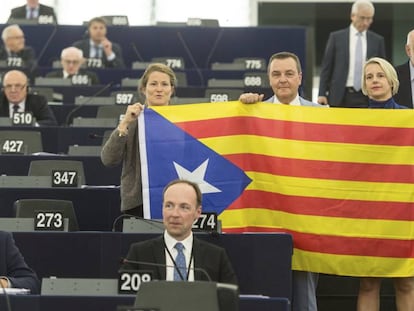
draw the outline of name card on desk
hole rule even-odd
[[[71,77],[72,85],[91,85],[91,82],[88,76],[87,75],[83,75],[77,74],[78,75],[74,75]]]
[[[94,68],[101,68],[103,67],[103,63],[101,59],[97,58],[88,58],[86,61],[86,63],[87,67]]]
[[[218,224],[217,213],[212,213],[202,212],[199,218],[194,222],[192,227],[193,229],[197,229],[203,231],[218,232]]]
[[[29,126],[33,125],[34,121],[34,118],[31,112],[15,112],[14,114],[13,112],[12,123],[13,125],[22,126],[26,125]]]
[[[38,210],[40,211],[35,211],[34,220],[34,227],[35,231],[65,231],[64,220],[62,212],[50,210],[41,210],[43,211]]]
[[[265,86],[267,79],[267,75],[263,73],[255,73],[251,72],[253,73],[246,73],[244,76],[244,85],[247,87],[265,87]]]
[[[136,97],[136,93],[134,92],[119,91],[117,92],[113,92],[115,93],[111,94],[115,96],[115,104],[120,105],[128,105],[132,104],[136,101],[137,101]]]
[[[22,67],[24,66],[24,62],[22,58],[18,57],[8,57],[7,62],[7,66],[10,67]]]
[[[25,154],[25,144],[24,140],[18,139],[7,139],[3,141],[1,147],[1,154]]]
[[[122,271],[119,273],[118,284],[118,293],[121,294],[135,294],[139,289],[140,285],[144,282],[148,282],[152,280],[152,272],[150,271]]]
[[[53,15],[39,15],[38,19],[38,23],[41,24],[56,24],[56,20],[55,22]]]
[[[77,187],[78,183],[78,173],[77,171],[69,170],[52,170],[52,187]]]

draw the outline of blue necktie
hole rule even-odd
[[[354,81],[353,86],[356,91],[359,91],[361,88],[361,81],[363,64],[363,60],[362,41],[362,33],[358,32],[357,34],[357,38],[355,52],[355,58],[354,77]]]
[[[186,281],[187,279],[187,270],[185,256],[183,252],[184,246],[182,243],[179,242],[174,246],[177,250],[177,255],[175,259],[176,267],[174,270],[174,281]],[[181,273],[181,277],[177,269],[177,266]]]
[[[95,57],[96,58],[100,58],[102,57],[101,53],[102,54],[101,52],[102,50],[100,46],[98,45],[94,45]]]

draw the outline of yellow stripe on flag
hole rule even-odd
[[[251,135],[233,135],[200,139],[202,143],[214,150],[218,153],[223,155],[247,153],[287,158],[326,161],[333,161],[353,163],[397,164],[407,164],[414,165],[414,146],[397,147],[393,146],[337,143],[321,142],[316,142],[282,139]],[[395,154],[398,147],[398,155]]]
[[[414,223],[409,221],[396,221],[384,220],[362,219],[352,219],[337,217],[318,216],[293,214],[285,212],[250,207],[242,209],[225,210],[220,216],[223,226],[230,229],[233,228],[253,227],[285,229],[291,231],[324,235],[348,237],[382,238],[403,240],[408,239],[413,239],[414,227]],[[392,235],[388,234],[392,231]]]
[[[294,250],[292,269],[297,270],[321,272],[331,271],[332,274],[336,274],[352,276],[364,276],[387,277],[399,277],[414,276],[414,258],[400,258],[378,257],[366,256],[344,255],[339,255],[320,253],[311,252],[295,249]]]
[[[327,198],[349,200],[378,201],[397,202],[414,202],[413,184],[397,183],[365,182],[338,180],[334,180],[310,178],[305,178],[282,176],[278,176],[270,174],[254,172],[246,172],[249,177],[253,180],[245,190],[257,190],[278,193],[286,195],[297,196]]]

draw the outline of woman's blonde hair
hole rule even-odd
[[[390,84],[392,92],[392,95],[395,95],[398,91],[399,86],[399,82],[397,74],[394,68],[389,62],[382,58],[377,57],[373,57],[368,60],[364,65],[363,69],[362,84],[362,91],[364,95],[368,95],[367,90],[366,83],[365,78],[366,80],[366,67],[371,64],[377,64],[381,67],[384,72],[389,84]]]

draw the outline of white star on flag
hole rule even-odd
[[[205,161],[192,172],[183,167],[177,163],[173,161],[173,163],[179,178],[191,181],[197,183],[200,189],[203,194],[221,192],[221,190],[215,187],[206,181],[204,180],[209,160],[210,159],[206,159]]]

